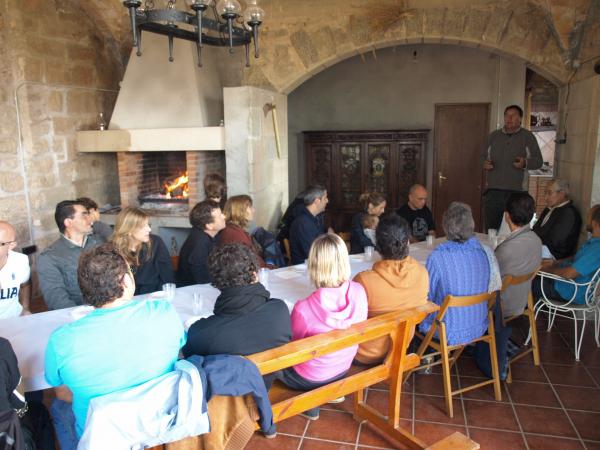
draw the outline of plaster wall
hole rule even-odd
[[[288,139],[287,96],[258,88],[246,87],[224,88],[226,178],[228,186],[228,196],[247,194],[253,198],[255,209],[255,220],[256,224],[270,230],[275,230],[282,212],[288,202]],[[275,103],[281,150],[280,157],[277,153],[272,112],[265,109],[265,105]]]
[[[499,56],[481,50],[450,45],[408,45],[384,49],[343,61],[319,73],[300,86],[289,95],[290,199],[305,187],[305,160],[301,132],[307,130],[409,129],[414,128],[428,128],[432,130],[429,136],[427,157],[428,169],[428,185],[431,185],[431,170],[433,158],[433,132],[435,103],[490,103],[490,131],[502,124],[503,108],[510,104],[523,105],[525,86],[525,64],[520,61]]]
[[[223,116],[223,98],[217,58],[217,50],[205,45],[203,52],[203,68],[198,67],[197,49],[194,43],[179,39],[174,39],[173,62],[168,61],[168,39],[164,36],[142,32],[142,55],[138,57],[136,53],[137,49],[132,49],[126,71],[110,124],[109,129],[143,129],[218,126]]]

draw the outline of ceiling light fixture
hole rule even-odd
[[[126,0],[122,3],[129,11],[133,36],[133,46],[137,48],[137,55],[141,57],[141,30],[168,36],[169,43],[169,61],[173,61],[173,39],[178,38],[195,42],[197,46],[198,58],[198,66],[202,68],[202,49],[204,45],[217,46],[227,46],[232,54],[234,46],[245,46],[246,54],[246,66],[250,66],[250,45],[253,41],[255,58],[259,58],[258,31],[265,15],[264,10],[257,5],[258,0],[246,0],[247,8],[243,13],[239,0],[219,0],[215,5],[214,0],[185,0],[185,4],[192,10],[186,11],[174,8],[178,0],[156,0],[166,4],[163,9],[156,9],[154,0],[145,0],[143,8],[141,0]]]

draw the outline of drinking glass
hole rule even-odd
[[[193,292],[193,297],[192,312],[194,316],[197,316],[201,314],[204,301],[204,299],[203,295],[199,292]]]
[[[366,248],[365,246],[365,260],[370,261],[373,257],[374,249],[375,248],[371,246],[367,246]]]
[[[427,247],[432,248],[434,244],[434,236],[429,234],[426,237],[426,243]]]
[[[264,289],[269,289],[269,269],[265,268],[260,268],[259,271],[258,276],[259,282],[266,288]]]
[[[162,288],[165,293],[166,299],[171,302],[174,299],[176,286],[174,283],[166,283],[164,284],[163,284]]]

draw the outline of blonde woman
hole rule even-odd
[[[252,199],[247,195],[237,195],[228,199],[225,205],[224,212],[226,219],[226,227],[219,233],[219,245],[225,245],[235,243],[240,243],[252,249],[258,258],[260,267],[266,267],[265,263],[258,250],[254,244],[251,237],[245,229],[254,218],[254,210]]]
[[[125,257],[133,272],[136,286],[135,295],[143,294],[161,290],[164,283],[174,283],[175,279],[170,256],[164,243],[160,237],[150,233],[149,216],[140,208],[128,207],[119,212],[111,240]]]
[[[345,329],[356,323],[361,322],[367,319],[368,305],[365,291],[361,285],[349,279],[351,275],[348,252],[345,244],[341,238],[334,234],[324,234],[315,239],[309,251],[308,268],[310,279],[317,289],[308,297],[296,303],[291,315],[292,339],[296,340],[338,329]],[[317,388],[346,375],[359,346],[354,346],[325,355],[284,370],[277,377],[290,388],[305,391]],[[302,416],[315,421],[319,416],[319,409],[315,408],[305,412]]]

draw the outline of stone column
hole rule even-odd
[[[253,199],[256,210],[255,218],[256,224],[272,231],[275,230],[283,209],[288,205],[288,151],[287,96],[266,90],[248,86],[224,89],[224,108],[226,160],[226,178],[228,186],[228,196],[248,193]],[[276,105],[276,110],[281,156],[277,155],[272,111],[264,106],[272,103]]]

